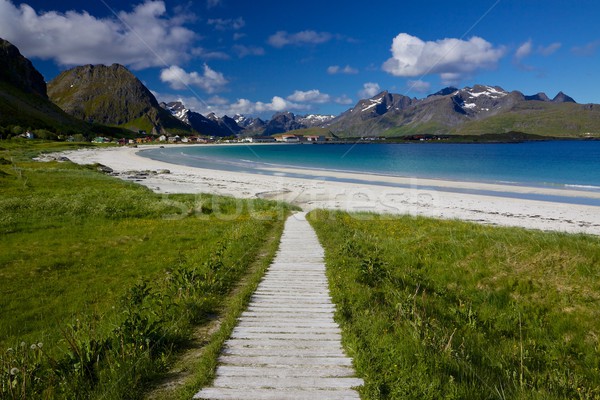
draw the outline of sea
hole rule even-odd
[[[424,178],[543,187],[575,189],[585,191],[600,192],[600,141],[588,141],[562,140],[513,143],[481,143],[475,144],[453,143],[413,143],[389,144],[385,143],[355,144],[264,144],[166,147],[140,151],[140,155],[156,160],[194,167],[265,174],[279,174],[269,168],[277,167],[308,169],[315,171],[309,177],[317,176],[319,170],[324,170],[417,178]],[[306,173],[299,170],[297,174],[287,173],[292,176],[305,177]]]

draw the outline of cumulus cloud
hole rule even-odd
[[[363,89],[361,89],[358,93],[359,98],[363,99],[372,97],[381,92],[381,90],[379,84],[371,82],[366,82],[368,83],[363,84]]]
[[[309,106],[295,103],[287,100],[279,96],[275,96],[267,103],[259,101],[255,102],[245,99],[238,99],[233,103],[230,104],[225,107],[221,107],[220,113],[223,115],[232,115],[239,114],[252,115],[264,113],[300,110],[305,110],[309,109]]]
[[[272,47],[281,48],[287,45],[300,45],[321,44],[333,39],[333,34],[326,32],[318,32],[310,30],[307,30],[291,34],[285,31],[279,31],[272,35],[268,38],[268,42]]]
[[[217,30],[225,31],[226,30],[239,30],[245,26],[245,20],[241,17],[234,19],[220,19],[222,18],[214,19],[208,19],[207,24],[213,26]]]
[[[431,85],[429,84],[431,83],[421,80],[409,80],[407,83],[407,87],[409,91],[413,90],[417,92],[424,93],[430,90]]]
[[[304,104],[299,104],[285,99],[279,96],[273,96],[269,102],[253,101],[243,98],[236,99],[234,102],[219,96],[215,96],[205,99],[189,96],[182,96],[178,94],[165,94],[157,93],[156,96],[158,100],[167,102],[174,101],[181,101],[188,108],[196,112],[206,115],[210,113],[214,113],[219,116],[227,115],[232,116],[237,114],[250,115],[265,115],[269,118],[272,113],[284,111],[306,111],[310,109],[310,105]]]
[[[314,89],[313,90],[303,91],[296,90],[293,94],[287,97],[288,100],[297,102],[310,103],[315,103],[320,104],[327,103],[331,101],[331,96],[327,94],[319,92],[321,91]]]
[[[329,66],[327,69],[328,74],[333,74],[331,75],[338,74],[357,74],[358,70],[348,65],[344,67],[343,67],[336,65],[332,65],[334,66]]]
[[[264,48],[260,47],[240,45],[234,45],[233,48],[234,52],[238,55],[239,58],[243,58],[247,56],[261,56],[265,54],[265,52]]]
[[[392,56],[382,66],[383,70],[395,76],[404,77],[413,77],[437,74],[444,79],[461,79],[470,75],[481,69],[489,69],[494,68],[505,53],[505,49],[501,47],[495,47],[484,39],[476,37],[466,40],[450,38],[434,41],[425,41],[405,33],[401,33],[394,38],[391,48]]]
[[[190,58],[190,47],[196,37],[195,33],[183,25],[191,19],[184,16],[167,17],[165,1],[148,0],[134,7],[131,12],[120,11],[117,18],[97,18],[86,12],[69,11],[65,13],[50,11],[39,13],[27,4],[21,4],[18,8],[8,0],[0,0],[0,36],[15,44],[26,56],[54,60],[60,65],[103,64],[119,63],[138,69],[184,61]]]
[[[206,93],[213,93],[222,90],[228,82],[223,75],[223,74],[212,69],[206,64],[204,64],[203,72],[201,74],[197,72],[187,72],[179,66],[174,65],[161,71],[160,77],[161,81],[168,83],[171,88],[181,90],[193,86],[203,89]]]

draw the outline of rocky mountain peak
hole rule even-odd
[[[437,92],[429,95],[426,97],[441,96],[446,96],[454,93],[460,90],[455,87],[449,86],[451,87],[448,87],[444,88]]]
[[[30,61],[21,54],[17,47],[4,39],[0,39],[0,80],[8,83],[28,93],[34,93],[44,98],[48,98],[47,91],[47,87],[44,78],[35,68]]]
[[[576,103],[576,101],[572,98],[561,91],[552,99],[552,102],[559,103]]]
[[[549,97],[544,93],[543,92],[539,92],[538,94],[525,96],[525,100],[532,101],[543,101],[545,102],[550,101]]]

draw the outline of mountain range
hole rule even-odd
[[[463,135],[504,134],[510,132],[518,132],[533,135],[560,137],[581,137],[588,133],[600,133],[600,105],[590,104],[579,104],[572,98],[560,91],[552,100],[544,93],[525,95],[517,90],[509,92],[498,86],[477,85],[461,89],[448,87],[421,99],[413,98],[384,91],[368,99],[362,99],[355,106],[338,116],[309,115],[298,116],[290,112],[275,113],[270,120],[265,121],[240,115],[220,117],[210,114],[205,117],[188,109],[180,102],[160,104],[175,116],[190,125],[197,131],[222,136],[269,135],[312,128],[321,128],[320,133],[328,133],[340,137],[404,136],[419,135]]]
[[[577,104],[574,99],[561,92],[551,99],[544,93],[526,95],[518,91],[507,91],[497,86],[478,85],[462,88],[448,87],[421,99],[384,91],[370,98],[361,100],[353,107],[337,116],[312,114],[302,116],[287,112],[275,113],[269,121],[240,115],[219,117],[213,113],[203,115],[186,108],[182,102],[160,103],[135,75],[122,65],[84,65],[66,70],[47,84],[31,62],[21,55],[18,49],[7,41],[0,40],[0,126],[22,126],[68,132],[110,132],[123,134],[123,128],[130,132],[154,134],[198,134],[210,136],[243,136],[270,135],[299,130],[304,130],[343,137],[436,135],[464,135],[503,134],[509,132],[558,137],[583,137],[600,134],[600,104]]]
[[[509,92],[497,86],[476,85],[459,89],[450,86],[421,100],[385,91],[369,99],[359,101],[354,107],[343,113],[331,122],[327,128],[338,135],[355,136],[371,136],[375,135],[400,136],[415,134],[463,134],[504,133],[513,131],[550,136],[566,136],[600,131],[600,107],[596,105],[579,105],[573,99],[560,91],[552,100],[544,93],[527,96],[518,91]]]

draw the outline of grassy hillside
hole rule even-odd
[[[452,133],[466,135],[489,133],[503,133],[511,131],[515,131],[545,136],[566,137],[585,137],[584,133],[592,133],[594,137],[600,137],[600,105],[585,105],[569,103],[563,103],[559,104],[535,101],[519,103],[508,112],[479,121],[470,121],[450,131]]]
[[[160,107],[153,94],[125,67],[117,64],[109,66],[99,65],[88,65],[77,67],[64,71],[48,84],[48,97],[67,113],[81,120],[114,126],[122,127],[135,131],[143,130],[149,133],[192,133],[192,129]]]
[[[599,399],[600,392],[600,239],[596,237],[493,227],[460,222],[408,217],[387,218],[366,214],[351,215],[339,212],[315,211],[308,216],[324,246],[332,295],[337,307],[336,319],[341,322],[345,347],[354,358],[358,374],[366,381],[361,393],[361,399]]]
[[[167,370],[172,354],[186,344],[194,326],[205,324],[220,313],[232,290],[264,251],[268,241],[280,234],[287,209],[273,202],[245,200],[199,195],[158,195],[143,187],[100,174],[94,166],[84,167],[69,163],[41,163],[29,161],[29,156],[44,150],[55,150],[64,144],[45,144],[34,141],[0,141],[0,234],[2,238],[0,257],[0,365],[0,399],[37,398],[41,399],[80,398],[122,399],[139,397],[147,380]]]
[[[0,82],[0,126],[18,125],[26,128],[39,129],[47,129],[56,132],[62,132],[71,134],[76,133],[86,133],[91,131],[91,127],[87,124],[68,115],[57,106],[38,95],[31,93],[26,93],[4,82]]]

